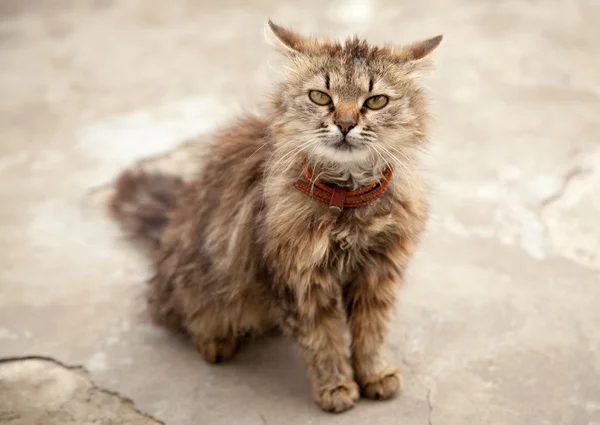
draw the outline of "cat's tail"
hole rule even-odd
[[[139,242],[150,244],[150,248],[155,248],[159,246],[162,232],[169,220],[171,214],[177,206],[177,194],[184,185],[183,179],[171,175],[154,172],[128,170],[121,175],[117,181],[115,193],[110,201],[109,207],[112,214],[127,234]]]

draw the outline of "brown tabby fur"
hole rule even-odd
[[[131,171],[122,174],[110,208],[126,229],[153,242],[155,275],[150,281],[148,301],[150,313],[156,322],[186,332],[207,361],[216,362],[232,358],[244,335],[278,327],[296,340],[303,351],[317,404],[327,411],[341,412],[353,407],[361,392],[367,398],[388,399],[400,392],[400,372],[388,363],[383,345],[396,291],[429,214],[423,182],[416,165],[417,153],[425,141],[427,119],[425,94],[418,84],[418,71],[426,65],[426,56],[439,44],[442,36],[400,48],[371,46],[355,38],[340,44],[320,39],[308,39],[270,23],[275,45],[288,57],[288,78],[279,87],[263,117],[246,117],[220,131],[203,157],[203,168],[196,180],[186,184],[172,176]],[[333,214],[328,206],[296,190],[293,184],[299,178],[304,158],[322,181],[353,189],[371,183],[387,165],[394,164],[395,172],[386,194],[370,205]],[[341,116],[356,120],[356,136],[364,150],[355,155],[325,147],[338,134],[333,121]],[[367,97],[380,93],[390,97],[389,105],[376,112],[361,107]],[[308,92],[316,88],[333,97],[333,106],[319,106],[309,101]],[[347,330],[351,335],[350,354],[346,342]]]

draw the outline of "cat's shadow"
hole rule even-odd
[[[262,386],[270,393],[275,392],[282,395],[287,394],[302,398],[302,394],[310,394],[310,386],[299,348],[294,345],[293,341],[280,335],[268,335],[246,342],[234,358],[224,365],[239,377],[245,379],[255,388]]]
[[[186,336],[170,333],[167,337],[169,349],[178,351],[180,360],[193,364],[197,374],[210,375],[212,382],[219,383],[221,387],[233,391],[239,391],[240,397],[250,389],[253,398],[273,401],[273,397],[277,398],[279,402],[284,402],[287,406],[294,405],[301,407],[312,406],[316,409],[312,401],[310,385],[300,350],[290,339],[276,333],[262,336],[245,341],[233,358],[225,362],[213,365],[205,363]]]

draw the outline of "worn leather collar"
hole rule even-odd
[[[391,166],[381,177],[381,178],[366,186],[356,190],[349,191],[341,187],[325,185],[314,178],[310,169],[304,161],[302,165],[303,174],[307,181],[300,178],[294,184],[295,188],[304,193],[322,202],[329,204],[329,210],[338,215],[346,208],[355,208],[368,205],[379,199],[386,191],[393,174]]]

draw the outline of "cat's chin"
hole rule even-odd
[[[313,153],[316,155],[329,161],[341,164],[354,164],[365,163],[371,158],[370,151],[365,148],[349,147],[341,149],[332,146],[322,145],[314,148]]]

